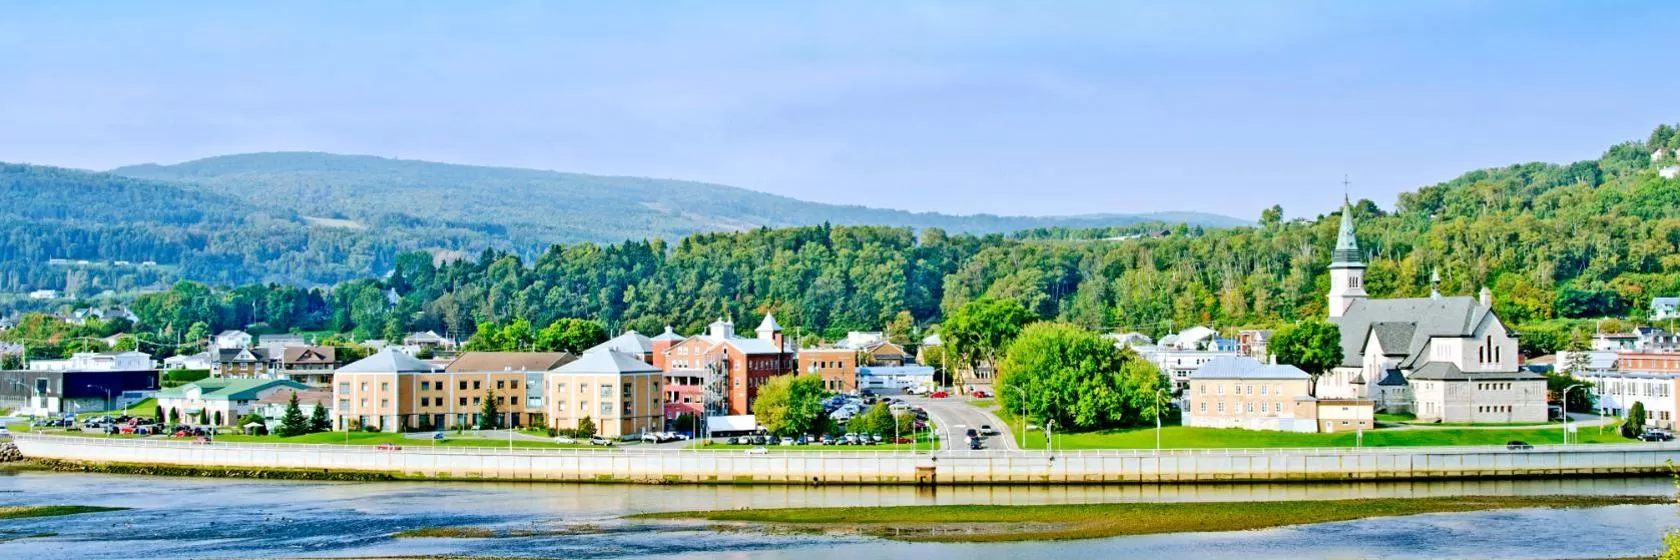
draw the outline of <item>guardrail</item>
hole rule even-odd
[[[1461,454],[1499,452],[1519,453],[1660,450],[1680,451],[1680,442],[1653,443],[1537,445],[1525,450],[1511,450],[1502,445],[1472,446],[1315,447],[1311,448],[1207,448],[1185,449],[1091,449],[1046,451],[1042,450],[977,450],[955,449],[924,451],[898,449],[875,451],[862,448],[856,450],[790,451],[767,445],[760,456],[807,457],[814,455],[837,456],[917,455],[935,457],[1132,457],[1177,456],[1330,455],[1363,454]],[[43,441],[75,442],[83,445],[192,449],[199,449],[211,445],[217,448],[280,451],[316,450],[323,451],[365,450],[369,453],[392,453],[415,452],[450,455],[547,456],[616,454],[621,455],[678,455],[744,453],[743,449],[603,447],[599,448],[562,448],[438,446],[421,443],[410,445],[393,444],[401,449],[383,449],[371,444],[312,444],[237,442],[196,443],[185,441],[148,438],[117,438],[93,436],[74,436],[19,432],[11,435],[16,439],[37,439]]]

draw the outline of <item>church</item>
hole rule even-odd
[[[1317,391],[1320,398],[1371,399],[1378,413],[1412,413],[1418,420],[1451,423],[1542,423],[1548,420],[1545,377],[1519,369],[1517,335],[1509,331],[1492,309],[1492,292],[1484,287],[1478,297],[1443,297],[1439,292],[1439,275],[1432,277],[1432,294],[1426,298],[1370,299],[1362,287],[1366,267],[1355,237],[1351,206],[1345,200],[1330,272],[1328,320],[1340,328],[1343,363],[1321,377]]]

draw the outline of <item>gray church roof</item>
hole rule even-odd
[[[1410,380],[1464,381],[1468,380],[1485,381],[1518,380],[1533,380],[1544,379],[1542,375],[1526,371],[1508,372],[1478,372],[1473,374],[1464,372],[1451,362],[1429,362],[1412,373]]]
[[[1386,353],[1408,356],[1399,366],[1410,370],[1420,360],[1423,349],[1431,337],[1468,337],[1492,311],[1472,297],[1443,297],[1439,298],[1374,299],[1356,299],[1340,317],[1330,319],[1341,331],[1344,367],[1357,367],[1362,364],[1365,345],[1371,332],[1375,329]],[[1411,331],[1408,336],[1404,325],[1410,325]]]

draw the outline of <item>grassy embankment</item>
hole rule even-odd
[[[994,542],[1083,539],[1146,534],[1251,530],[1379,517],[1521,508],[1580,508],[1632,504],[1672,504],[1672,498],[1656,496],[1471,496],[1465,497],[1398,498],[1308,501],[1194,503],[1136,503],[1028,506],[915,506],[868,508],[802,508],[654,513],[629,516],[633,519],[696,520],[761,524],[783,530],[860,533],[895,540],[923,542]]]
[[[446,433],[444,440],[419,439],[409,438],[399,433],[375,432],[323,432],[291,437],[282,437],[274,435],[258,436],[224,433],[215,437],[215,441],[231,443],[270,443],[360,445],[367,446],[389,444],[410,448],[420,448],[436,446],[451,447],[472,447],[507,448],[508,442],[507,438],[479,437]],[[558,444],[551,441],[542,441],[513,439],[513,447],[520,448],[562,449],[595,447],[585,444]],[[97,438],[115,438],[136,439],[142,436],[126,435],[109,435],[96,431],[71,432],[56,429],[44,431],[51,434]],[[28,425],[19,423],[11,426],[13,432],[23,432],[32,430]],[[161,437],[152,437],[151,439],[166,439]]]
[[[0,506],[0,520],[60,516],[124,510],[129,508],[115,507],[85,506],[71,505],[51,505],[49,506]]]

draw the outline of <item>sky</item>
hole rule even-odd
[[[1191,210],[1256,219],[1263,208],[1280,203],[1289,217],[1323,214],[1339,204],[1346,175],[1352,195],[1391,208],[1397,193],[1447,180],[1471,169],[1533,161],[1566,162],[1596,157],[1614,143],[1645,138],[1658,123],[1680,121],[1680,3],[1518,1],[894,2],[519,2],[65,2],[8,3],[0,11],[0,161],[96,169],[260,151],[314,151],[714,182],[815,201],[952,213],[1057,215]]]

